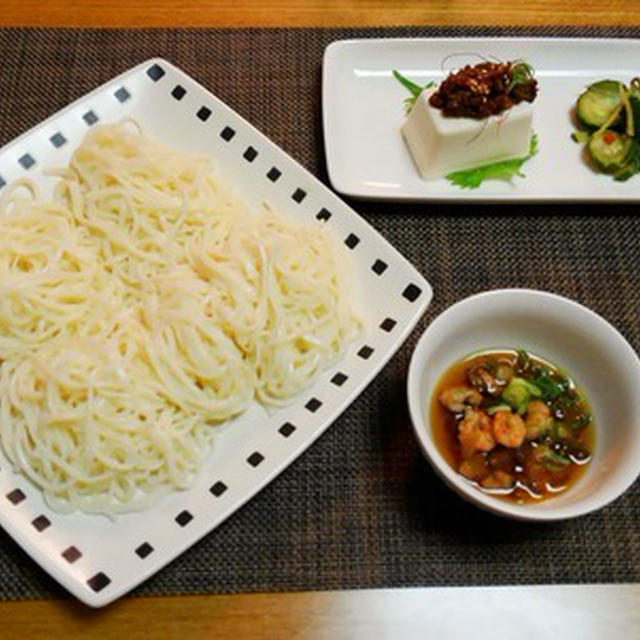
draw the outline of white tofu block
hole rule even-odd
[[[435,90],[424,90],[417,99],[402,128],[402,133],[421,176],[426,179],[441,177],[453,171],[468,169],[503,160],[521,157],[528,155],[532,129],[533,110],[530,103],[523,102],[500,114],[482,120],[443,116],[442,111],[429,105],[429,97]]]

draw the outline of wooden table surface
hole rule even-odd
[[[0,16],[0,26],[94,26],[98,27],[191,26],[249,27],[254,26],[374,26],[407,25],[629,25],[640,23],[638,0],[521,0],[510,2],[503,0],[330,0],[204,0],[156,0],[150,3],[135,3],[128,0],[14,0],[3,0]]]
[[[469,620],[482,620],[489,605],[519,613],[525,629],[537,628],[545,638],[545,627],[536,627],[536,615],[550,606],[556,617],[553,638],[640,637],[640,622],[637,616],[640,588],[635,584],[575,590],[571,587],[480,589],[414,589],[284,594],[262,594],[143,598],[125,597],[105,609],[95,611],[73,600],[0,602],[0,638],[67,638],[81,635],[92,638],[109,638],[125,628],[129,639],[169,637],[202,638],[350,638],[475,638],[502,638],[500,622],[489,631],[478,624],[469,627]],[[420,25],[615,25],[640,26],[639,0],[519,0],[513,3],[502,0],[350,0],[199,0],[160,0],[147,4],[118,0],[4,0],[0,12],[0,26],[121,27],[176,26],[207,27],[302,27]],[[580,602],[580,623],[571,615]],[[602,603],[608,600],[611,606],[602,615]]]

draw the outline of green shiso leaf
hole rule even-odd
[[[538,152],[538,139],[535,133],[531,138],[528,156],[494,163],[466,170],[456,171],[445,176],[451,183],[462,188],[466,188],[471,189],[479,187],[485,180],[496,179],[511,181],[515,176],[524,177],[524,175],[521,171],[522,165]]]
[[[435,82],[432,81],[423,86],[419,85],[406,77],[396,70],[393,70],[393,76],[411,93],[410,97],[404,100],[406,112],[409,112],[424,89],[435,87]]]

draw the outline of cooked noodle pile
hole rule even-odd
[[[167,492],[189,486],[210,450],[214,426],[244,411],[255,398],[265,405],[281,405],[307,387],[319,372],[333,364],[359,329],[346,276],[350,270],[338,245],[318,226],[295,224],[267,209],[254,214],[214,177],[208,158],[179,153],[133,130],[130,122],[94,128],[75,153],[68,168],[61,172],[53,199],[43,200],[30,183],[18,182],[7,188],[0,204],[0,418],[2,449],[14,466],[41,488],[52,508],[111,514],[145,508]]]

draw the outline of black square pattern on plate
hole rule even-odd
[[[413,302],[421,295],[421,290],[416,284],[410,283],[404,290],[402,294],[404,298],[405,298],[411,302]]]
[[[172,97],[178,101],[182,99],[186,94],[186,89],[180,85],[176,85],[173,89],[171,93]]]
[[[6,181],[0,175],[0,189],[6,185]]]
[[[306,403],[305,408],[311,412],[315,412],[322,406],[322,402],[318,399],[316,398],[312,398]]]
[[[184,510],[175,517],[175,521],[182,527],[186,526],[193,518],[193,516],[188,510]]]
[[[304,200],[307,194],[303,189],[299,188],[297,188],[294,192],[291,197],[295,202],[300,203]]]
[[[67,141],[65,137],[59,132],[56,133],[50,137],[50,141],[51,143],[55,148],[59,148],[63,146],[66,142]]]
[[[197,112],[196,114],[199,119],[204,122],[211,116],[212,110],[204,106],[202,106]]]
[[[224,140],[228,142],[234,137],[236,133],[234,129],[228,126],[225,126],[222,130],[220,134],[220,137]]]
[[[20,157],[18,161],[21,166],[25,169],[30,169],[35,163],[35,159],[28,153],[26,153]]]
[[[95,592],[99,592],[111,583],[111,580],[108,576],[101,572],[100,572],[91,577],[87,582],[88,586]]]
[[[272,167],[266,174],[268,179],[272,182],[276,182],[280,177],[282,175],[280,170],[275,167]]]
[[[93,110],[91,110],[87,112],[82,116],[85,122],[88,126],[90,126],[96,123],[99,119],[98,117]]]
[[[258,155],[258,153],[256,149],[251,146],[250,146],[244,151],[243,156],[248,162],[253,162]]]
[[[256,451],[251,454],[247,459],[247,461],[251,466],[256,467],[265,459],[264,456],[260,453]]]
[[[120,87],[114,94],[115,97],[119,102],[123,103],[127,101],[131,96],[131,95],[128,90],[124,87]]]
[[[222,481],[218,481],[211,486],[209,490],[211,494],[215,496],[215,497],[219,497],[226,492],[228,487]]]
[[[36,530],[40,532],[44,531],[47,528],[52,524],[47,517],[43,515],[40,515],[34,519],[31,523]]]
[[[376,260],[372,266],[372,270],[378,275],[380,275],[387,269],[388,265],[383,261],[379,259],[376,259]]]
[[[154,549],[148,542],[145,542],[137,548],[136,548],[135,552],[142,560],[148,556],[152,553]]]
[[[162,67],[157,64],[155,64],[149,68],[146,73],[153,81],[157,81],[161,79],[166,73]]]
[[[288,422],[285,422],[278,430],[279,432],[283,437],[288,438],[296,429],[296,427],[292,424]]]
[[[316,214],[316,218],[321,221],[328,221],[332,215],[330,211],[325,208],[323,208]]]
[[[341,386],[348,380],[348,376],[345,374],[341,372],[337,372],[331,379],[332,383],[337,386]]]
[[[380,325],[381,329],[386,332],[390,332],[396,325],[397,324],[395,320],[391,318],[387,317],[383,321]]]
[[[69,546],[66,550],[62,552],[62,556],[68,561],[66,562],[72,563],[76,562],[83,554],[74,546]]]
[[[357,353],[357,355],[363,359],[367,359],[373,354],[374,350],[373,348],[367,345],[364,345]]]
[[[26,499],[26,496],[21,489],[17,488],[10,492],[6,495],[7,499],[13,504],[16,505],[20,503]]]
[[[350,233],[345,240],[345,243],[348,248],[353,249],[357,246],[360,241],[359,237],[352,233]]]

